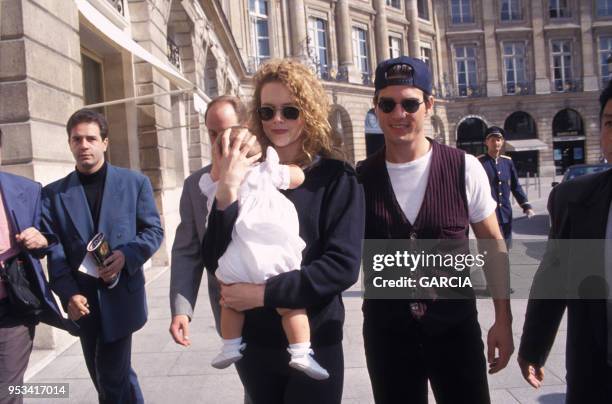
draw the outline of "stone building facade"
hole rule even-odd
[[[210,148],[202,120],[207,101],[220,94],[236,94],[248,100],[252,92],[251,78],[258,65],[273,57],[295,57],[310,65],[319,74],[331,99],[330,123],[337,131],[350,161],[359,161],[381,144],[381,132],[372,114],[373,72],[378,61],[402,54],[423,58],[433,71],[436,103],[427,129],[437,140],[460,147],[476,154],[481,152],[485,125],[505,126],[509,145],[522,174],[549,175],[573,162],[596,162],[600,157],[598,127],[598,93],[609,77],[608,57],[612,51],[612,4],[603,0],[157,0],[0,0],[0,127],[4,133],[0,157],[1,169],[30,177],[45,184],[67,174],[74,167],[64,126],[71,113],[85,105],[100,109],[110,120],[110,163],[142,171],[151,179],[166,232],[165,242],[151,264],[166,266],[178,219],[178,203],[184,177],[208,162]]]

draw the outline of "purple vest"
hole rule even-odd
[[[357,169],[359,178],[364,188],[366,207],[365,239],[468,239],[469,219],[465,186],[465,157],[463,151],[430,140],[432,147],[432,158],[428,182],[424,198],[415,222],[411,224],[403,213],[395,197],[386,166],[385,147],[361,163]],[[425,329],[434,334],[442,331],[471,315],[476,315],[475,302],[472,298],[458,300],[440,300],[428,303],[428,310],[425,316],[419,321]],[[404,317],[409,321],[413,321],[407,308],[410,302],[402,300],[364,300],[364,315],[373,310],[376,316],[391,317]]]
[[[469,227],[469,220],[465,187],[465,159],[463,151],[431,141],[432,147],[431,167],[425,196],[414,224],[410,223],[403,213],[395,197],[386,166],[384,148],[363,162],[358,169],[360,179],[364,187],[366,202],[366,221],[365,238],[380,239],[407,239],[412,237],[432,239],[467,238]]]

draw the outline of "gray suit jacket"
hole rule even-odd
[[[192,319],[203,272],[207,274],[209,296],[217,330],[220,330],[219,318],[220,314],[219,300],[220,296],[219,285],[215,277],[211,275],[205,270],[201,252],[203,238],[206,230],[205,221],[207,214],[207,203],[206,198],[199,189],[199,182],[202,174],[210,171],[210,165],[193,173],[185,180],[180,202],[180,223],[177,229],[172,249],[171,266],[170,300],[172,315],[186,314]]]

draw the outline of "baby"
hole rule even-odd
[[[278,155],[273,147],[267,147],[265,161],[255,163],[249,170],[240,187],[238,196],[239,212],[232,233],[231,241],[224,254],[220,257],[215,275],[222,284],[245,283],[264,284],[267,279],[281,273],[299,269],[305,244],[299,236],[299,222],[297,212],[292,202],[279,192],[279,189],[295,189],[303,183],[305,178],[304,172],[298,166],[280,164]],[[290,366],[317,380],[327,379],[330,374],[313,359],[313,352],[310,348],[310,330],[309,321],[305,309],[288,309],[278,308],[277,311],[282,318],[282,326],[289,342],[288,351],[291,355]],[[212,361],[212,366],[220,369],[225,368],[242,358],[242,351],[246,345],[242,341],[242,331],[245,315],[228,307],[221,307],[221,330],[223,345],[220,352]],[[207,197],[209,213],[215,198],[217,185],[209,174],[203,174],[199,184],[202,193]],[[261,147],[257,142],[248,155],[253,156],[261,151]],[[219,135],[213,146],[219,154],[222,135]],[[230,144],[238,134],[239,130],[233,129],[230,138]]]

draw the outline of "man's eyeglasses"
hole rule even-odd
[[[424,101],[420,101],[417,99],[411,98],[407,98],[409,99],[404,99],[399,103],[406,112],[410,113],[414,113],[418,110],[420,106]],[[395,108],[397,104],[394,99],[388,98],[381,98],[378,102],[378,107],[385,113],[391,113]]]
[[[292,106],[283,106],[280,110],[284,119],[291,120],[297,120],[300,114],[300,110],[296,107]],[[276,114],[277,108],[265,106],[258,108],[258,115],[262,121],[268,121],[274,118],[275,114]]]

